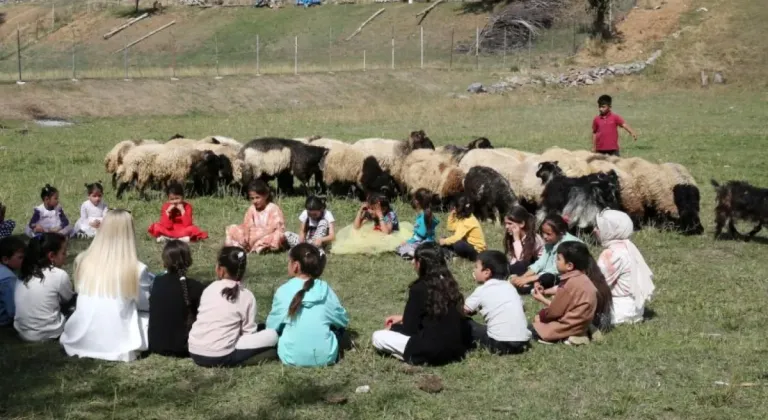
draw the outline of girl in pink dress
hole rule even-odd
[[[247,189],[248,197],[253,205],[248,208],[242,225],[231,225],[226,228],[226,236],[225,245],[241,247],[249,252],[262,253],[269,251],[278,251],[284,248],[285,221],[284,216],[279,206],[271,202],[271,193],[267,184],[260,180],[256,180],[249,184]]]

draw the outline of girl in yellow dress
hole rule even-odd
[[[336,236],[336,240],[331,250],[331,254],[377,254],[387,252],[394,252],[397,247],[411,237],[413,233],[413,225],[407,222],[399,222],[397,215],[385,196],[377,194],[371,194],[366,202],[362,204],[356,215],[354,222],[340,230]]]

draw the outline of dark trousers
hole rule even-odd
[[[520,261],[517,262],[509,265],[509,271],[510,275],[520,276],[526,273],[529,265],[526,262]]]
[[[473,262],[477,260],[478,253],[473,246],[464,240],[460,240],[452,245],[447,246],[443,246],[443,249],[447,251],[451,255],[455,255],[462,258],[469,260]]]
[[[247,349],[237,349],[228,355],[217,357],[210,357],[192,354],[190,355],[193,361],[198,365],[204,367],[233,367],[241,365],[253,357],[263,353],[272,352],[276,357],[276,351],[274,347],[265,347],[267,348]],[[265,358],[272,358],[274,357],[270,354],[269,357],[265,354]]]
[[[342,359],[346,350],[350,350],[352,347],[352,342],[351,337],[348,331],[344,328],[339,328],[331,327],[331,332],[336,336],[339,348],[337,358],[337,362]]]
[[[598,150],[597,153],[600,154],[619,157],[620,155],[619,150]]]
[[[473,320],[469,320],[469,324],[471,328],[471,332],[473,341],[495,354],[503,355],[524,353],[530,346],[529,341],[523,342],[510,342],[498,341],[488,336],[486,326],[478,323]]]
[[[546,273],[539,275],[538,283],[544,288],[542,289],[548,289],[558,285],[559,283],[559,277],[549,273]],[[518,293],[523,295],[530,294],[533,287],[533,283],[529,283],[521,287],[516,287]]]

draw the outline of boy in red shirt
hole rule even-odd
[[[594,118],[592,126],[593,136],[593,147],[591,151],[607,155],[619,156],[618,133],[618,126],[624,129],[633,137],[633,141],[637,141],[637,135],[625,121],[617,114],[611,112],[612,98],[608,95],[603,95],[598,98],[599,115]]]

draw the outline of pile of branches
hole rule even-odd
[[[551,27],[561,8],[565,6],[565,0],[521,0],[509,4],[490,17],[489,22],[480,33],[480,52],[499,52],[504,50],[505,46],[507,50],[526,47],[530,38],[531,42],[539,35],[541,30]]]

